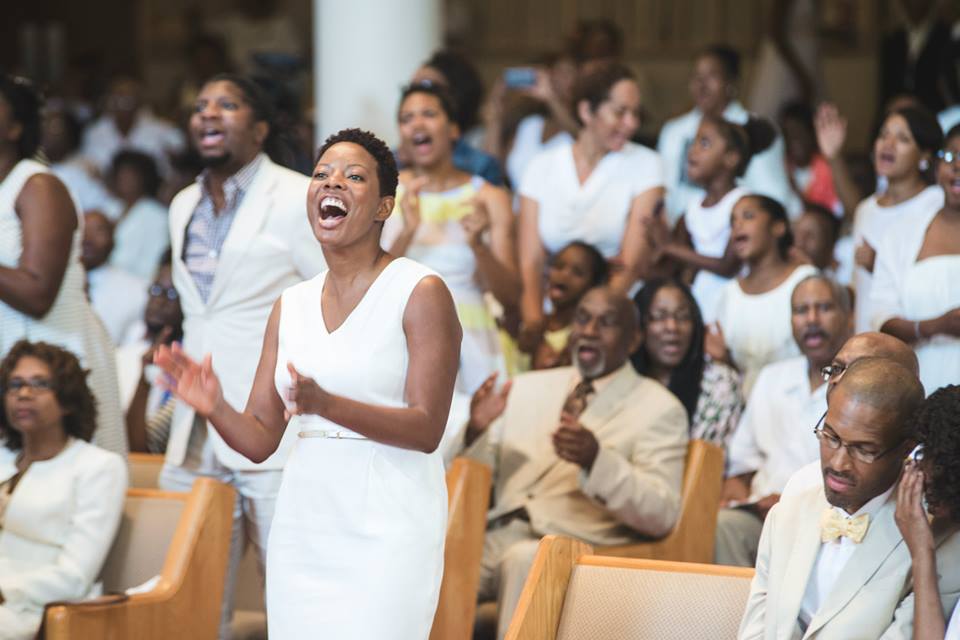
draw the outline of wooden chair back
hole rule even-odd
[[[691,440],[688,446],[683,477],[680,512],[674,529],[662,539],[622,545],[599,547],[594,551],[597,555],[679,561],[684,562],[713,563],[714,557],[714,547],[720,496],[723,479],[724,454],[721,448],[701,440]]]
[[[450,640],[467,639],[471,637],[476,612],[481,560],[486,526],[486,516],[489,505],[492,472],[486,465],[466,458],[456,458],[447,470],[446,477],[448,496],[448,522],[444,555],[444,570],[437,609],[430,636],[430,640]]]
[[[175,637],[179,640],[206,640],[217,636],[229,548],[235,492],[232,487],[209,479],[198,479],[189,494],[137,489],[129,489],[127,509],[121,531],[105,565],[104,580],[111,588],[126,588],[147,579],[159,556],[163,556],[156,582],[148,591],[127,596],[47,605],[44,618],[44,632],[47,640],[72,640],[94,638],[101,640],[158,640]],[[170,524],[157,524],[168,519],[176,521],[166,551],[146,547],[160,547]],[[154,535],[142,529],[157,525],[161,529]]]
[[[159,476],[164,463],[164,456],[160,454],[138,453],[128,453],[129,487],[136,489],[159,489]]]
[[[507,634],[507,640],[570,640],[587,637],[593,640],[616,640],[629,637],[669,640],[708,639],[715,640],[734,639],[748,598],[753,569],[713,565],[591,555],[589,545],[570,539],[547,535],[542,541]]]

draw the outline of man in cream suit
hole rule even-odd
[[[687,416],[679,401],[657,382],[637,375],[627,359],[640,340],[635,307],[629,300],[605,288],[595,288],[584,295],[575,314],[570,342],[576,366],[533,372],[518,376],[509,387],[495,393],[491,377],[474,395],[466,435],[467,455],[490,465],[494,473],[493,505],[490,511],[481,572],[480,598],[499,600],[499,637],[504,636],[541,536],[548,534],[569,535],[597,545],[625,543],[639,536],[660,537],[670,532],[679,513],[682,472],[688,437]]]
[[[209,354],[221,382],[225,399],[234,406],[245,406],[256,370],[267,320],[273,304],[284,289],[318,273],[324,266],[321,250],[308,224],[305,202],[310,179],[274,164],[264,152],[270,145],[270,105],[256,85],[242,76],[216,76],[203,86],[190,122],[190,136],[206,167],[196,183],[179,192],[170,207],[170,226],[174,281],[184,313],[184,350],[197,360]],[[267,537],[283,466],[293,441],[286,436],[274,456],[257,465],[231,449],[207,423],[197,418],[187,404],[176,404],[160,485],[167,490],[188,490],[197,476],[208,476],[233,485],[238,491],[220,637],[228,637],[235,572],[246,538],[256,546],[263,567]]]
[[[923,400],[923,389],[915,374],[894,361],[869,357],[851,365],[829,395],[827,413],[817,426],[823,483],[784,497],[769,513],[761,537],[755,576],[738,638],[791,639],[912,638],[911,556],[894,522],[895,490],[904,456],[913,447],[908,420]],[[937,555],[942,604],[949,613],[960,594],[960,537],[948,531],[939,535]]]

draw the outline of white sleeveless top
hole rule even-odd
[[[311,279],[288,288],[282,293],[275,381],[277,390],[286,403],[291,381],[287,366],[290,361],[299,373],[312,378],[326,391],[358,401],[388,407],[401,407],[406,405],[404,394],[407,375],[408,357],[406,336],[403,329],[403,317],[408,300],[417,284],[425,277],[438,274],[414,261],[401,257],[390,262],[377,277],[357,305],[338,328],[331,332],[327,330],[321,310],[321,295],[328,270]],[[350,437],[361,437],[349,430],[349,425],[339,425],[317,415],[292,417],[288,430],[320,430],[341,432]]]
[[[741,186],[731,190],[712,206],[704,207],[701,199],[695,200],[684,216],[684,223],[690,236],[692,245],[696,252],[702,255],[719,259],[725,254],[731,231],[731,213],[734,206],[749,191]],[[721,291],[730,279],[702,269],[697,272],[691,288],[706,323],[712,322],[716,316],[716,307]]]
[[[108,334],[88,303],[85,293],[85,274],[79,259],[83,229],[82,218],[78,218],[78,226],[73,235],[67,266],[58,294],[49,312],[42,318],[34,318],[0,302],[0,354],[6,354],[17,340],[44,341],[67,349],[78,357],[83,367],[90,370],[88,383],[97,400],[97,426],[92,443],[117,453],[126,454],[126,438],[120,408],[114,349]],[[37,173],[50,173],[49,167],[32,160],[21,160],[0,184],[0,267],[17,268],[22,251],[22,223],[15,209],[17,198],[28,179]]]

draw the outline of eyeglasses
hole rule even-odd
[[[960,153],[945,150],[941,150],[937,152],[937,157],[943,162],[947,164],[956,164],[960,159]]]
[[[679,311],[671,313],[664,311],[658,311],[648,314],[648,323],[663,323],[672,318],[676,324],[685,324],[693,322],[693,316],[688,312],[684,311]]]
[[[832,378],[839,377],[847,369],[847,365],[835,362],[830,365],[824,366],[820,371],[822,377],[825,382],[829,382]]]
[[[845,448],[850,457],[866,464],[871,464],[875,462],[880,458],[895,450],[905,441],[902,439],[892,446],[880,452],[866,451],[859,445],[846,443],[840,438],[834,434],[825,432],[823,423],[825,419],[826,412],[820,419],[814,429],[814,433],[818,440],[832,450],[838,450],[841,446]]]
[[[10,394],[16,394],[26,387],[32,392],[53,391],[53,383],[50,379],[38,378],[25,379],[23,378],[11,378],[4,388],[4,392]]]
[[[156,283],[150,286],[148,290],[149,297],[159,297],[163,296],[171,301],[175,301],[179,299],[179,295],[175,288],[171,287],[165,287]]]

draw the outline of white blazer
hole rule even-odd
[[[33,463],[20,480],[11,497],[0,534],[0,584],[6,607],[19,614],[35,617],[47,602],[68,599],[77,599],[96,594],[93,588],[120,523],[128,481],[126,464],[121,456],[80,440],[72,439],[63,451],[52,459]],[[16,474],[16,452],[0,445],[0,484]]]
[[[819,640],[885,639],[911,640],[914,610],[910,554],[894,522],[895,492],[872,518],[866,535],[855,551],[805,631],[801,631],[798,621],[803,596],[814,569],[820,546],[820,517],[827,506],[822,483],[785,497],[768,513],[760,540],[755,575],[739,634],[739,639],[794,640],[815,638]],[[960,594],[960,534],[935,531],[940,594],[946,615],[952,610]]]
[[[220,379],[225,399],[240,411],[245,407],[259,360],[266,325],[272,306],[284,289],[314,276],[326,266],[322,252],[307,219],[306,200],[309,178],[279,166],[264,157],[252,183],[244,196],[224,243],[208,301],[204,302],[182,258],[186,229],[201,196],[199,184],[190,185],[178,194],[171,204],[169,219],[173,260],[173,282],[179,294],[184,316],[183,348],[191,357],[199,359],[211,353],[213,367]],[[229,447],[209,424],[208,435],[218,460],[232,470],[282,469],[293,442],[286,436],[275,454],[258,466]],[[185,459],[195,412],[184,403],[176,403],[166,455],[166,462],[179,467]]]

